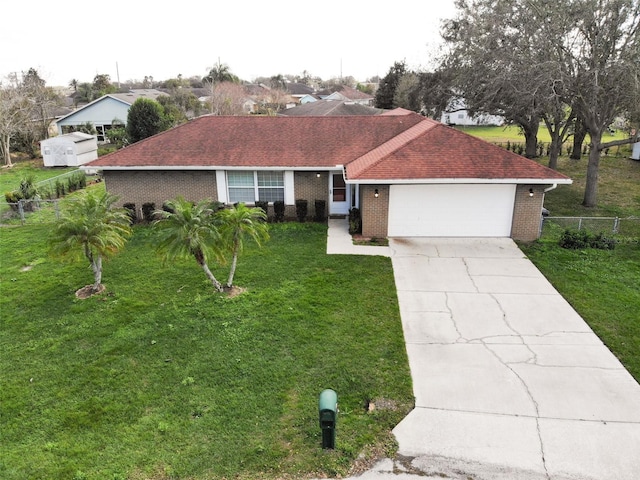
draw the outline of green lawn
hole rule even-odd
[[[456,129],[477,137],[482,138],[492,143],[520,142],[524,143],[525,140],[518,126],[510,125],[505,126],[455,126]],[[603,141],[606,142],[626,138],[624,132],[616,130],[613,134],[606,132],[603,137]],[[538,142],[547,143],[551,141],[547,128],[541,123],[538,133]],[[587,135],[587,142],[589,137]]]
[[[51,178],[73,170],[77,170],[77,167],[53,167],[47,168],[43,167],[42,160],[24,161],[16,162],[12,168],[3,168],[0,172],[0,192],[3,196],[2,198],[4,201],[4,193],[18,188],[22,179],[32,175],[34,176],[36,182]]]
[[[108,293],[88,300],[76,300],[73,291],[93,280],[86,263],[62,264],[46,255],[48,226],[6,227],[0,229],[0,309],[2,316],[0,369],[4,380],[0,394],[0,429],[2,433],[1,478],[135,479],[288,478],[345,474],[358,455],[390,454],[395,447],[390,431],[412,407],[413,397],[391,266],[388,257],[326,256],[326,225],[289,223],[272,226],[272,239],[261,249],[247,248],[240,260],[235,282],[247,291],[234,299],[216,294],[194,261],[163,266],[152,249],[150,228],[140,226],[123,252],[105,265],[103,280]],[[335,451],[322,451],[317,408],[318,394],[326,387],[338,392],[340,411]],[[394,408],[366,413],[365,402],[376,398],[388,400]],[[215,269],[225,279],[225,269]]]

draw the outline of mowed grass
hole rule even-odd
[[[103,281],[107,286],[107,293],[87,300],[77,300],[73,292],[93,280],[86,263],[61,263],[47,255],[48,226],[6,227],[0,229],[0,339],[2,382],[0,393],[0,430],[2,434],[0,478],[136,479],[291,478],[345,474],[359,455],[391,454],[395,446],[390,430],[412,409],[412,390],[390,260],[382,257],[326,256],[326,225],[289,223],[271,226],[272,239],[262,248],[247,247],[240,259],[235,282],[247,291],[234,299],[215,293],[194,260],[163,266],[152,249],[152,229],[140,225],[123,252],[105,264]],[[318,394],[327,387],[337,390],[340,410],[335,451],[322,450],[317,408]],[[370,399],[385,399],[392,408],[367,412],[364,404]],[[226,275],[226,268],[213,268],[222,280]]]
[[[9,168],[3,167],[0,172],[0,192],[2,195],[2,200],[4,200],[4,193],[15,190],[19,187],[21,180],[32,175],[36,182],[49,179],[77,169],[76,167],[43,167],[43,163],[42,159],[27,161],[16,161],[13,167]]]
[[[455,126],[454,128],[469,134],[483,139],[492,143],[504,143],[509,142],[524,143],[525,139],[519,127],[514,125],[507,125],[503,126]],[[617,130],[612,133],[606,132],[603,136],[603,141],[606,142],[626,138],[624,131]],[[538,142],[547,143],[551,141],[549,133],[546,127],[541,123],[538,133]],[[587,135],[587,143],[589,138]]]

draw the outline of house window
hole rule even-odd
[[[257,201],[264,201],[271,202],[284,200],[284,180],[282,172],[270,171],[244,172],[246,171],[229,171],[227,174],[227,180],[229,196],[229,202],[234,203],[238,202],[249,203],[254,203]]]

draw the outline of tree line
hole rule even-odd
[[[589,136],[589,154],[583,206],[594,207],[597,202],[598,169],[601,153],[611,147],[640,141],[637,130],[640,125],[640,4],[638,0],[565,0],[558,2],[543,0],[456,0],[457,16],[444,22],[441,32],[445,46],[436,61],[432,72],[412,72],[404,62],[396,62],[382,80],[376,95],[376,107],[385,108],[402,107],[417,111],[439,120],[443,111],[456,102],[473,114],[489,114],[503,117],[506,123],[519,126],[525,138],[525,155],[531,159],[537,156],[537,136],[541,123],[548,129],[551,139],[549,166],[555,169],[564,142],[571,138],[575,141],[572,156],[579,158],[583,141]],[[627,120],[628,139],[609,142],[603,141],[603,136],[617,117]]]

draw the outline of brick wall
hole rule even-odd
[[[153,202],[156,208],[161,208],[163,203],[180,195],[191,201],[198,201],[204,199],[217,200],[216,180],[215,171],[105,171],[103,173],[107,190],[111,193],[119,197],[118,203],[119,207],[126,203],[134,203],[140,216],[143,203]]]
[[[118,205],[121,206],[125,203],[134,203],[140,216],[143,203],[153,202],[157,208],[161,208],[165,201],[180,195],[188,200],[197,201],[204,199],[217,200],[216,171],[104,171],[105,184],[109,192],[119,197]],[[328,179],[326,171],[318,178],[315,172],[294,172],[295,190],[295,199],[306,199],[308,203],[308,220],[315,218],[315,200],[326,200],[325,215],[328,215]],[[289,219],[297,219],[295,205],[287,205],[285,209],[285,216]],[[272,206],[268,215],[273,215]]]
[[[294,179],[295,199],[306,199],[308,202],[308,219],[311,220],[315,217],[315,200],[325,200],[325,217],[328,213],[329,205],[328,172],[321,172],[318,178],[316,172],[304,172],[296,171],[294,174]],[[296,215],[295,206],[286,206],[285,212],[285,216],[289,218],[295,219]]]
[[[388,230],[389,185],[360,185],[360,207],[362,222],[362,235],[366,237],[386,237]],[[378,198],[375,197],[375,190],[378,189]]]
[[[544,185],[517,185],[515,199],[511,236],[515,240],[530,242],[539,238],[539,232],[541,220],[541,215],[544,199]],[[530,189],[533,189],[533,196],[530,195]]]

